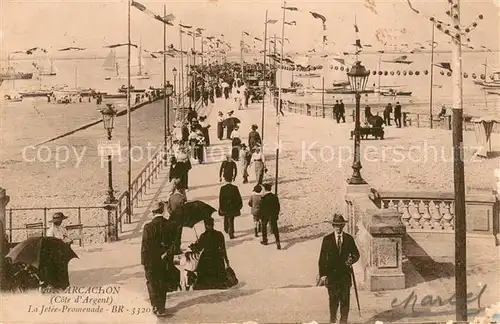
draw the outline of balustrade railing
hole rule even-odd
[[[406,226],[408,232],[428,231],[447,232],[454,232],[455,228],[454,202],[455,198],[453,193],[427,192],[378,192],[372,189],[374,202],[382,209],[391,209],[396,211],[400,215],[402,223]],[[497,235],[499,231],[499,214],[498,203],[494,194],[466,194],[466,200],[467,222],[467,232]]]

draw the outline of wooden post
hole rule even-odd
[[[467,256],[466,249],[466,214],[465,187],[463,135],[463,103],[462,70],[461,35],[457,33],[457,35],[452,35],[452,61],[453,71],[452,75],[453,89],[453,145],[454,167],[454,193],[455,199],[454,203],[455,211],[455,283],[456,305],[456,321],[467,321],[467,277],[466,260]],[[453,0],[451,6],[451,15],[454,26],[460,26],[460,0]]]

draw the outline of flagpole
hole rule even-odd
[[[264,47],[263,68],[263,97],[262,101],[261,118],[261,136],[262,146],[264,146],[264,142],[265,110],[265,101],[266,95],[265,97],[266,85],[266,59],[267,37],[267,27],[268,15],[268,11],[266,8],[265,23],[265,31],[263,45],[264,43]]]
[[[244,80],[244,68],[243,51],[243,44],[244,46],[243,37],[243,30],[241,34],[240,49],[240,58],[241,70],[242,80]]]
[[[167,139],[170,132],[169,131],[170,124],[169,119],[169,111],[167,111],[167,102],[170,98],[166,94],[167,67],[166,51],[167,49],[167,31],[166,24],[164,21],[163,26],[163,52],[164,50],[163,57],[163,77],[164,111],[165,116],[164,121],[164,148],[166,153],[167,147]],[[166,6],[164,3],[163,8],[163,13],[164,19],[166,16]]]
[[[193,57],[193,67],[191,70],[191,74],[192,74],[191,78],[192,92],[192,100],[195,101],[196,81],[196,44],[195,40],[196,36],[195,35],[195,31],[192,32],[193,40],[193,49],[192,53]]]
[[[430,75],[430,99],[429,112],[430,124],[430,128],[433,129],[433,76],[434,56],[434,41],[435,27],[433,22],[432,25],[431,23],[432,27],[431,48],[431,54]]]
[[[201,95],[202,98],[201,103],[202,108],[204,105],[204,100],[203,100],[205,88],[205,82],[204,63],[204,55],[203,38],[202,31],[200,28],[201,47],[201,74],[202,78]]]
[[[131,223],[132,209],[131,197],[132,191],[132,164],[131,153],[132,149],[131,140],[131,94],[130,90],[131,86],[131,0],[127,1],[128,6],[127,10],[128,14],[128,33],[127,56],[127,120],[127,133],[128,155],[128,164],[127,177],[128,191],[127,200],[128,222]]]
[[[277,196],[278,192],[278,187],[279,165],[280,139],[280,110],[282,91],[283,64],[284,34],[284,29],[286,0],[283,0],[283,14],[282,23],[281,40],[282,38],[281,44],[280,67],[280,79],[278,95],[277,123],[277,135],[276,158],[276,166],[275,193]]]
[[[184,72],[183,55],[182,32],[182,28],[179,24],[180,45],[181,57],[181,89],[180,94],[182,97],[182,107],[184,110],[185,106],[185,97],[183,91],[184,93]]]

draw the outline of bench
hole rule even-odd
[[[27,238],[34,237],[39,237],[44,236],[44,226],[43,222],[37,222],[33,223],[26,223],[25,226],[27,234]]]
[[[360,127],[360,139],[367,139],[369,135],[373,135],[375,139],[379,139],[379,138],[383,140],[385,132],[384,133],[383,127]],[[351,130],[350,134],[351,138],[351,140],[354,136],[354,130]]]
[[[79,245],[80,247],[83,246],[83,225],[81,224],[76,224],[72,225],[66,225],[65,227],[68,233],[68,236],[74,241],[79,241]]]

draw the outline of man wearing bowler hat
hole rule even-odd
[[[340,303],[340,323],[347,323],[349,310],[350,290],[352,283],[352,265],[359,260],[359,252],[357,248],[353,237],[343,231],[346,221],[342,215],[336,213],[333,217],[332,224],[334,232],[323,238],[319,260],[319,277],[320,275],[319,285],[326,285],[329,297],[330,320],[331,324],[337,322],[337,312]]]
[[[173,234],[169,221],[163,217],[164,209],[164,203],[160,202],[154,202],[151,208],[153,215],[153,220],[144,226],[141,247],[141,264],[144,266],[147,288],[153,312],[156,316],[161,317],[167,316],[165,307],[168,288],[167,275],[168,267],[170,263],[168,259],[173,257],[172,251],[175,234]]]
[[[55,212],[52,218],[52,225],[47,229],[46,236],[49,237],[54,237],[60,239],[66,243],[70,244],[73,242],[69,237],[68,233],[66,229],[62,224],[63,220],[69,218],[66,216],[61,212]]]

